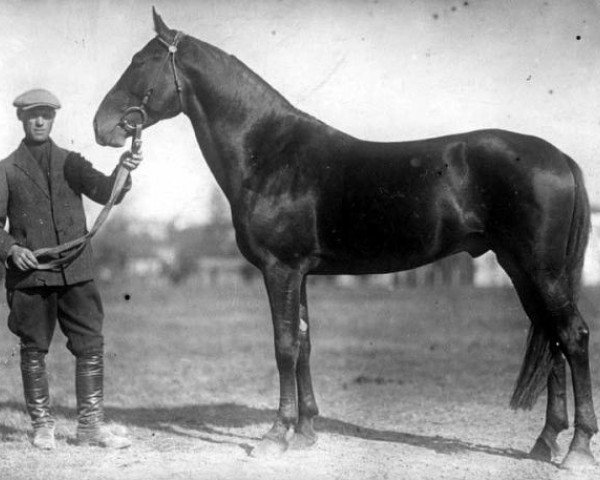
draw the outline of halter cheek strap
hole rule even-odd
[[[180,31],[177,31],[173,39],[172,43],[166,42],[162,37],[158,36],[157,38],[162,44],[166,46],[168,51],[168,55],[167,59],[170,59],[173,74],[174,82],[178,96],[181,108],[183,109],[182,89],[179,80],[176,67],[175,60],[175,54],[178,50],[178,44],[181,39],[183,35]]]

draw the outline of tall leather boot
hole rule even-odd
[[[129,447],[132,443],[128,438],[115,434],[104,424],[103,397],[103,354],[99,352],[82,355],[76,358],[76,382],[75,380],[78,414],[77,443],[81,445],[92,445],[116,449]]]
[[[38,448],[46,450],[50,450],[55,448],[54,426],[54,420],[51,414],[48,379],[46,371],[45,358],[45,353],[37,350],[33,350],[21,349],[21,370],[26,408],[31,418],[34,430],[32,440],[33,445]]]

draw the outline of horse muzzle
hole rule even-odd
[[[94,120],[94,127],[95,139],[98,144],[102,146],[118,147],[122,147],[125,145],[128,133],[119,123],[113,122],[100,123],[96,117]]]

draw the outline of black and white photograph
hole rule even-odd
[[[580,480],[600,477],[597,404],[600,400],[600,1],[544,0],[5,0],[0,9],[0,282],[0,478],[8,480],[192,479],[339,480]]]

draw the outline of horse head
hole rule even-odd
[[[127,137],[131,135],[136,124],[142,123],[145,129],[161,120],[174,117],[183,111],[182,86],[175,57],[182,34],[175,30],[170,29],[153,8],[154,25],[156,36],[134,55],[130,64],[117,82],[101,102],[94,119],[94,129],[97,143],[104,146],[123,147]]]

